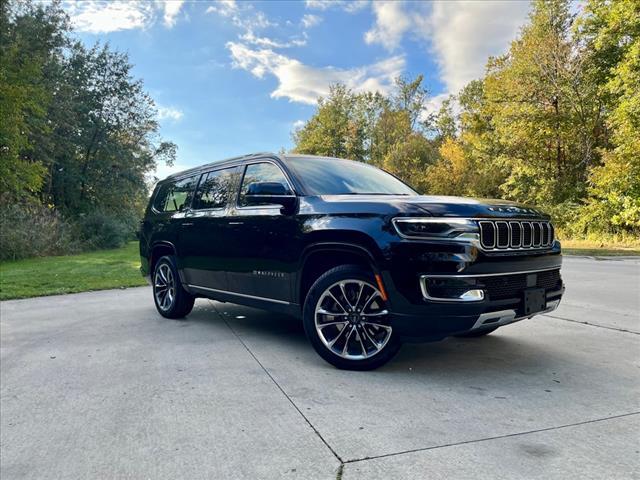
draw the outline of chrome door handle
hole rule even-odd
[[[228,222],[229,225],[242,225],[245,223],[240,221],[235,221],[233,222]]]
[[[192,222],[184,222],[180,225],[185,226],[192,226],[195,224]]]

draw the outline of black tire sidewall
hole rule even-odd
[[[354,265],[343,265],[329,270],[317,279],[308,292],[303,307],[303,324],[307,338],[320,356],[335,367],[348,370],[373,370],[387,363],[398,351],[401,345],[398,337],[394,332],[383,349],[375,355],[369,358],[360,360],[350,360],[340,357],[332,352],[324,345],[315,328],[315,308],[318,300],[327,287],[341,280],[352,279],[362,280],[376,286],[374,275],[361,267]]]

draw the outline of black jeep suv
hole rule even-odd
[[[251,306],[301,317],[310,343],[325,360],[340,368],[364,370],[376,368],[391,359],[403,341],[435,341],[449,336],[480,337],[499,327],[558,307],[564,288],[560,275],[561,251],[548,216],[535,209],[500,200],[478,200],[455,197],[422,196],[390,174],[364,163],[340,159],[264,153],[244,156],[199,167],[170,176],[155,186],[140,232],[140,250],[143,275],[151,275],[154,301],[161,316],[180,319],[190,312],[197,296]]]

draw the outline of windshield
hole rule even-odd
[[[393,176],[375,167],[361,162],[331,158],[311,157],[286,157],[287,163],[304,185],[310,195],[339,195],[348,194],[352,195],[363,194],[406,195],[417,195],[414,190]]]

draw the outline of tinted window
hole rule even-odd
[[[192,194],[195,187],[197,177],[190,177],[176,182],[168,183],[162,186],[159,191],[154,202],[154,206],[158,211],[170,212],[181,211],[190,204]]]
[[[292,194],[288,181],[280,168],[274,164],[265,162],[248,165],[246,168],[240,192],[239,201],[239,206],[246,206],[247,204],[245,200],[246,193],[250,184],[258,182],[277,182],[283,184],[287,190],[287,194]]]
[[[233,173],[236,171],[236,167],[224,169],[215,171],[204,174],[194,198],[193,209],[223,208],[226,204],[233,185],[234,178]]]
[[[360,162],[339,159],[312,157],[287,157],[288,164],[302,182],[311,195],[369,194],[406,195],[417,195],[415,191],[395,177],[373,166]]]

